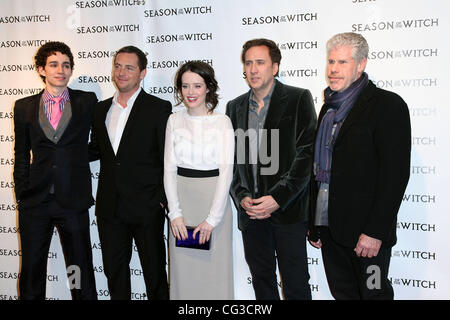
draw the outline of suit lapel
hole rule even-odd
[[[139,109],[143,107],[144,103],[144,98],[145,92],[143,89],[139,89],[141,90],[136,99],[131,110],[124,129],[122,135],[118,148],[116,156],[120,156],[121,149],[123,149],[123,146],[127,144],[126,142],[130,133],[131,132],[135,122],[137,121],[139,112]]]
[[[237,128],[240,128],[247,132],[248,128],[248,116],[249,102],[250,90],[243,98],[241,102],[237,107],[236,116],[237,114]]]
[[[287,106],[288,98],[286,92],[282,83],[276,80],[276,85],[272,94],[268,112],[265,120],[264,129],[276,129],[280,127],[278,125],[285,112]]]
[[[79,95],[77,95],[75,91],[69,88],[68,87],[71,110],[71,118],[70,116],[69,122],[66,127],[61,138],[63,138],[65,133],[69,131],[70,133],[70,128],[73,122],[72,118],[73,119],[79,115],[80,111],[80,106]]]
[[[40,101],[44,91],[43,89],[40,93],[34,96],[31,105],[31,112],[34,118],[34,119],[33,123],[35,127],[35,131],[39,133],[42,137],[47,138],[44,131],[42,130],[39,119],[40,105]]]
[[[80,106],[79,95],[76,94],[75,91],[69,88],[68,87],[69,92],[69,96],[72,110],[72,117],[70,118],[76,117],[79,115],[80,111]],[[70,121],[67,127],[69,126],[72,121]]]
[[[246,134],[248,129],[248,122],[249,104],[250,90],[243,97],[239,103],[236,107],[236,121],[237,125],[236,129],[242,129]],[[246,180],[250,185],[253,189],[253,180],[249,177],[253,177],[252,168],[249,164],[249,142],[248,144],[249,139],[245,137],[245,162],[244,166],[246,175],[247,175]]]
[[[340,130],[337,138],[336,139],[336,144],[338,144],[343,138],[349,129],[359,118],[361,114],[367,107],[367,102],[372,96],[375,86],[370,80],[368,85],[364,88],[359,97],[345,119]]]
[[[103,140],[107,149],[107,152],[111,154],[114,158],[114,151],[111,144],[107,130],[105,122],[106,120],[106,116],[112,104],[112,98],[109,98],[99,104],[100,109],[100,113],[99,120],[97,124],[97,132],[98,138],[96,139]]]

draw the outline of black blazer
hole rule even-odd
[[[368,85],[364,88],[344,122],[337,136],[332,156],[328,211],[330,232],[335,241],[345,246],[354,248],[358,242],[359,236],[363,233],[371,237],[381,240],[384,247],[392,247],[396,242],[396,224],[397,214],[409,179],[410,171],[411,132],[409,112],[407,105],[398,94],[377,88],[370,80]],[[312,174],[311,218],[309,222],[314,222],[318,186]],[[318,236],[314,226],[310,225],[311,240],[317,240]],[[323,117],[327,109],[324,105],[319,115],[319,122]]]
[[[70,209],[87,209],[94,203],[92,195],[91,180],[88,153],[88,146],[89,132],[91,128],[93,110],[97,99],[95,93],[69,89],[69,93],[72,111],[72,116],[68,125],[58,143],[54,143],[47,138],[39,123],[39,108],[42,91],[38,94],[17,100],[14,107],[15,155],[14,171],[15,193],[20,208],[32,207],[40,204],[48,194],[53,183],[56,200],[62,207]],[[31,164],[30,149],[33,155]]]
[[[278,130],[279,136],[279,166],[276,174],[262,175],[260,169],[271,167],[271,163],[264,165],[258,160],[258,187],[259,193],[255,195],[252,168],[249,162],[249,147],[247,142],[245,146],[245,163],[238,163],[240,145],[237,137],[236,142],[234,174],[230,192],[239,214],[238,221],[239,229],[244,230],[249,220],[248,216],[240,205],[241,200],[247,196],[254,198],[271,194],[281,207],[268,218],[275,224],[289,224],[301,221],[306,221],[308,217],[309,191],[309,184],[312,161],[312,153],[315,127],[317,123],[314,105],[311,94],[308,90],[289,86],[276,81],[264,127],[268,132],[268,145],[267,150],[271,151],[271,140],[272,130]],[[234,129],[248,130],[249,91],[228,103],[226,113],[231,119]]]
[[[112,104],[112,97],[97,104],[94,114],[93,128],[90,146],[90,161],[100,159],[100,173],[96,198],[96,215],[106,218],[115,216],[117,211],[125,212],[127,218],[139,221],[146,218],[151,214],[160,213],[160,202],[167,206],[163,186],[163,175],[164,145],[166,124],[172,108],[169,102],[148,94],[142,88],[135,101],[123,132],[117,154],[115,155],[110,141],[105,123],[106,115]]]

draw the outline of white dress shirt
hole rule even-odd
[[[184,110],[170,115],[167,123],[166,132],[164,158],[164,186],[168,204],[170,221],[182,215],[177,192],[177,167],[200,170],[208,170],[219,169],[219,175],[211,208],[206,220],[211,226],[216,227],[220,222],[225,212],[229,194],[229,190],[233,175],[234,153],[234,131],[230,119],[225,114],[215,113],[204,116],[191,116]]]
[[[112,101],[112,104],[106,115],[105,124],[108,132],[109,138],[115,154],[116,154],[120,144],[121,138],[129,116],[131,112],[133,105],[142,88],[139,88],[129,99],[125,108],[117,101],[119,93],[116,91]]]

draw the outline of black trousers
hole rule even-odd
[[[146,287],[147,297],[150,300],[169,300],[169,295],[166,268],[166,257],[164,237],[164,215],[161,211],[161,217],[149,223],[139,223],[127,221],[119,217],[105,219],[97,216],[97,223],[101,245],[104,269],[108,284],[111,300],[131,300],[131,281],[129,264],[132,256],[132,243],[134,239],[139,256]]]
[[[276,264],[278,260],[280,275],[282,279],[282,291],[286,300],[311,300],[311,290],[308,282],[309,278],[306,247],[306,237],[307,227],[305,223],[301,222],[293,224],[283,225],[277,225],[272,223],[268,220],[251,220],[246,228],[242,232],[245,255],[252,277],[252,282],[255,293],[256,300],[280,300],[276,272]]]
[[[90,237],[90,227],[88,210],[77,211],[64,209],[56,202],[53,195],[49,195],[43,203],[36,207],[19,209],[19,221],[21,248],[22,252],[21,273],[19,280],[19,291],[20,299],[25,300],[45,299],[48,253],[55,226],[58,230],[70,280],[72,299],[77,300],[97,300],[97,296],[92,259],[92,251]]]
[[[331,235],[328,227],[319,227],[320,237],[322,244],[322,254],[325,271],[331,293],[336,300],[392,300],[394,296],[393,288],[388,278],[388,274],[391,255],[391,248],[380,248],[378,256],[370,258],[358,257],[354,251],[354,248],[345,247],[335,242]]]

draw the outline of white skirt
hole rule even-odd
[[[234,300],[233,254],[232,229],[232,217],[231,204],[228,197],[226,211],[221,222],[212,231],[209,250],[194,249],[175,246],[175,239],[169,227],[169,276],[170,300]],[[193,178],[177,175],[177,181],[178,197],[186,226],[197,226],[206,219],[212,204],[218,177]]]

